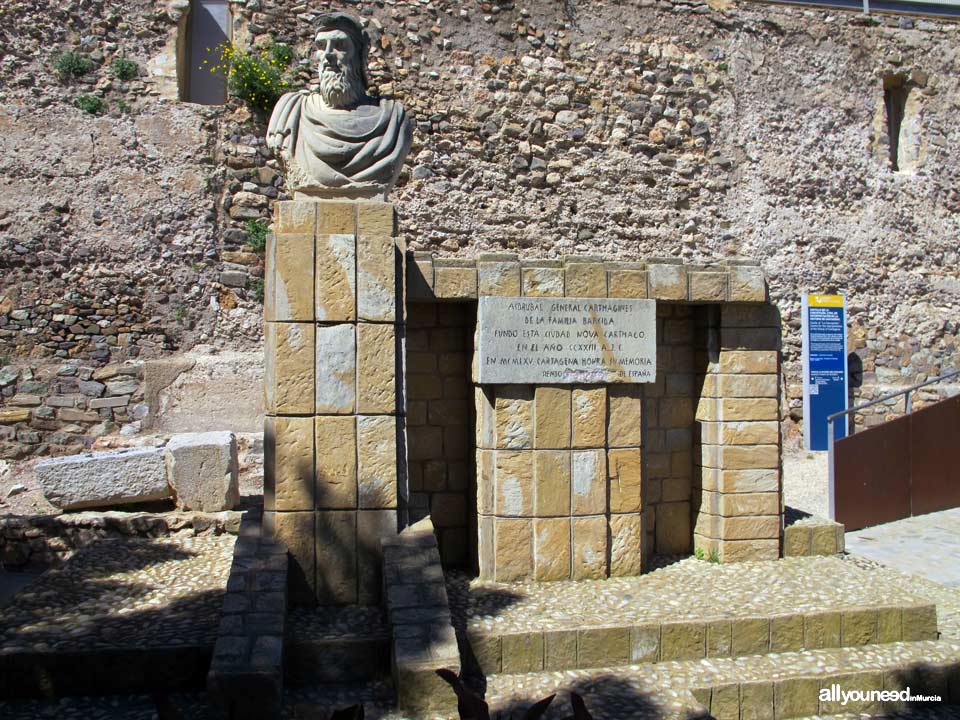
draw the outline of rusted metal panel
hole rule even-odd
[[[835,444],[834,466],[835,470],[835,506],[836,520],[844,525],[848,531],[909,517],[911,513],[910,490],[910,416],[905,416],[839,440]]]
[[[911,421],[911,515],[919,515],[960,506],[960,395],[916,411],[909,416]]]

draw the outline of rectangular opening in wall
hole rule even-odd
[[[211,72],[211,68],[219,63],[220,47],[230,40],[231,16],[227,0],[192,0],[187,23],[187,40],[183,59],[188,63],[188,72],[184,74],[186,79],[186,85],[183,99],[189,102],[207,105],[225,104],[227,97],[227,87],[226,74],[222,72]]]
[[[884,100],[888,139],[890,168],[895,171],[900,170],[900,141],[901,129],[905,114],[909,89],[906,84],[906,79],[902,74],[884,76]]]
[[[476,565],[476,492],[474,464],[474,442],[473,391],[470,375],[476,314],[476,303],[407,303],[406,371],[409,502],[409,521],[413,523],[430,513],[438,537],[441,558],[445,567],[471,568]]]

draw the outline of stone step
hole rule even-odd
[[[960,704],[960,644],[952,641],[919,641],[867,646],[769,654],[756,656],[653,663],[585,670],[491,675],[485,680],[485,698],[492,712],[516,712],[555,692],[559,695],[546,717],[559,718],[569,715],[568,692],[579,692],[593,716],[607,720],[665,717],[710,717],[720,720],[800,718],[845,713],[877,714],[902,710],[917,712],[923,704],[891,699],[886,702],[852,700],[843,706],[840,691],[869,690],[900,691],[909,687],[913,695],[940,695],[938,706]],[[822,690],[836,687],[838,691],[827,699],[820,697]]]
[[[288,611],[285,644],[285,666],[284,681],[287,686],[310,686],[325,683],[380,681],[390,677],[390,634],[381,608],[349,606],[343,607],[294,608]]]
[[[483,674],[579,669],[642,662],[662,662],[757,655],[766,653],[937,639],[937,606],[839,557],[799,557],[773,561],[720,565],[690,558],[640,577],[574,582],[492,584],[449,574],[447,581],[454,623],[460,636],[464,666],[479,669]]]

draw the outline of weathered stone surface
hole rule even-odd
[[[606,445],[606,390],[602,387],[598,388],[574,388],[572,396],[573,438],[573,448],[598,448]]]
[[[316,241],[315,301],[315,317],[318,322],[342,322],[356,320],[356,237],[352,234],[318,234]]]
[[[397,416],[357,416],[358,493],[359,507],[367,509],[396,509],[397,499]]]
[[[286,233],[307,234],[313,237],[316,227],[317,207],[316,203],[307,201],[285,201],[275,203],[274,208],[277,233]]]
[[[693,622],[670,622],[661,624],[661,661],[678,660],[693,660],[705,657],[706,627],[703,623]]]
[[[649,297],[659,300],[682,300],[687,298],[687,280],[686,269],[680,264],[653,264],[648,266],[648,287]]]
[[[434,290],[437,297],[447,299],[469,299],[477,297],[478,284],[476,267],[472,267],[441,265],[435,264],[435,279]]]
[[[540,581],[561,580],[570,578],[571,546],[571,526],[569,518],[538,518],[533,520],[534,544],[534,579]]]
[[[482,257],[478,265],[478,290],[480,296],[519,296],[521,292],[520,264],[517,260],[505,261],[485,262]]]
[[[540,449],[557,449],[570,447],[571,433],[571,390],[565,387],[537,386],[534,392],[534,414],[533,447]]]
[[[638,386],[616,385],[608,388],[607,446],[612,447],[639,447],[641,443],[643,426],[642,417],[642,389]]]
[[[607,470],[609,478],[609,505],[611,513],[626,513],[639,512],[642,508],[642,458],[640,449],[612,449],[607,452]]]
[[[319,603],[338,605],[356,603],[358,599],[357,557],[356,538],[357,534],[356,515],[355,511],[338,511],[328,510],[315,513],[316,596]]]
[[[727,297],[728,272],[689,272],[689,298],[691,302],[725,302]]]
[[[532,521],[528,519],[506,519],[496,518],[495,523],[495,581],[506,582],[530,578],[533,573],[533,558],[534,554]]]
[[[522,295],[532,297],[560,297],[564,295],[564,269],[558,265],[557,267],[523,267],[521,271],[522,277]]]
[[[396,363],[396,338],[395,327],[391,324],[358,323],[357,328],[357,412],[362,413],[395,413],[397,408],[396,387],[397,368]]]
[[[392,235],[363,233],[362,230],[357,241],[357,317],[362,320],[382,322],[394,322],[397,316],[396,307],[397,285],[401,277],[398,272],[398,263],[396,242]],[[392,206],[387,206],[392,214]]]
[[[639,298],[644,299],[648,297],[647,284],[647,270],[631,269],[616,269],[608,271],[608,289],[609,297],[614,298],[620,297],[625,298]]]
[[[643,569],[643,540],[644,536],[643,517],[640,513],[621,515],[610,515],[610,576],[631,576],[640,575]]]
[[[690,518],[690,510],[688,502],[670,502],[656,505],[656,522],[655,526],[656,540],[656,551],[665,554],[678,554],[689,552],[691,541]]]
[[[565,295],[571,297],[605,298],[607,296],[606,271],[602,262],[567,262],[564,267],[565,273]]]
[[[570,488],[571,454],[569,450],[539,450],[534,452],[534,513],[536,517],[551,517],[566,516],[570,514],[571,492]]]
[[[314,507],[315,470],[314,465],[314,419],[307,417],[266,417],[265,422],[264,453],[264,502],[266,510],[291,511],[312,511]]]
[[[268,241],[266,262],[268,271],[264,295],[264,319],[268,321],[314,321],[314,237],[312,233],[284,233],[275,233]]]
[[[315,438],[316,492],[315,507],[319,509],[350,509],[358,506],[357,485],[357,447],[356,420],[354,416],[319,416],[314,419]]]
[[[604,450],[579,450],[572,452],[571,473],[571,481],[572,495],[571,499],[572,513],[576,515],[595,515],[605,512],[607,503],[606,482],[606,456]]]
[[[577,580],[598,579],[605,576],[607,567],[607,521],[603,516],[573,518],[572,522],[573,536],[573,556],[572,577]]]
[[[495,415],[495,440],[497,448],[514,449],[533,448],[533,432],[534,398],[532,387],[523,385],[506,385],[497,387],[494,407]]]
[[[354,412],[356,407],[356,359],[355,326],[351,324],[339,324],[330,326],[317,326],[315,381],[315,413],[320,414],[349,414]]]
[[[315,514],[313,510],[292,512],[270,512],[265,514],[265,522],[272,524],[274,537],[286,547],[290,554],[288,591],[293,601],[311,603],[315,601],[316,583],[316,559]]]
[[[313,411],[312,398],[314,394],[314,355],[315,327],[308,323],[264,323],[265,347],[264,401],[266,413],[283,414],[305,414]]]
[[[68,456],[40,461],[35,467],[36,475],[45,498],[54,506],[65,510],[152,501],[170,497],[172,492],[168,484],[163,448],[138,448],[136,449]]]
[[[176,435],[165,445],[165,457],[169,481],[175,493],[178,506],[184,509],[214,512],[232,509],[239,500],[239,468],[236,436],[231,432],[188,433]]]
[[[630,629],[626,627],[613,627],[609,628],[585,628],[578,631],[578,668],[592,668],[616,666],[625,664],[629,661],[630,653]]]
[[[532,515],[534,499],[534,451],[510,451],[502,450],[496,452],[495,463],[495,483],[496,515],[503,517],[528,517]]]

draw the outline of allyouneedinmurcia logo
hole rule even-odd
[[[909,687],[899,691],[889,690],[842,690],[838,684],[834,683],[828,688],[821,688],[818,699],[822,702],[839,702],[843,707],[850,703],[875,702],[941,702],[940,696],[914,695]]]

